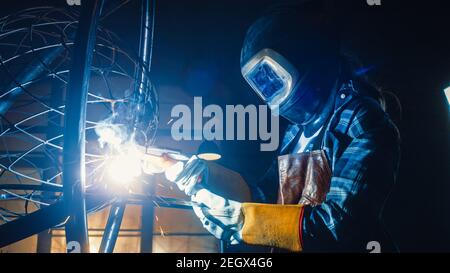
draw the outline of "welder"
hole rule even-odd
[[[389,237],[380,218],[388,196],[394,185],[398,168],[400,140],[398,130],[386,112],[380,93],[355,75],[341,54],[339,33],[333,20],[326,16],[321,16],[308,10],[285,6],[273,9],[251,25],[246,35],[241,53],[241,71],[244,78],[255,92],[271,109],[273,114],[278,114],[290,122],[279,149],[280,155],[258,184],[256,202],[238,202],[236,198],[221,196],[208,187],[208,181],[215,179],[210,164],[194,156],[186,163],[179,162],[166,170],[166,177],[174,182],[192,198],[195,213],[208,231],[218,238],[232,244],[244,243],[298,252],[366,252],[369,244],[375,241],[381,248],[381,252],[397,251]]]

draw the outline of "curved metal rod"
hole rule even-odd
[[[0,184],[0,190],[6,189],[7,190],[22,190],[27,191],[25,190],[40,191],[63,192],[62,191],[62,186],[58,184],[56,185],[45,185],[25,184]]]
[[[86,105],[90,74],[90,69],[92,61],[95,43],[98,19],[101,13],[104,0],[92,0],[84,3],[76,36],[76,40],[73,52],[72,64],[66,99],[64,140],[63,163],[63,174],[64,202],[66,210],[70,218],[66,225],[66,242],[76,241],[80,244],[81,252],[85,253],[89,252],[88,228],[86,211],[85,188],[85,135]]]
[[[138,111],[143,111],[142,106],[147,98],[146,92],[149,87],[149,82],[148,75],[151,69],[153,46],[155,12],[156,0],[142,0],[141,13],[140,38],[139,45],[139,57],[140,65],[136,66],[135,77],[135,86],[133,94],[133,102],[139,106],[132,109],[138,109]],[[151,95],[154,97],[153,109],[157,109],[156,99],[157,95],[154,91]],[[136,114],[134,123],[135,127],[139,122],[140,114]],[[133,130],[137,130],[136,126]],[[144,143],[145,145],[150,143]]]

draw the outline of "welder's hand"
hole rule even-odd
[[[179,161],[173,165],[166,169],[165,174],[166,178],[170,181],[175,182],[180,190],[184,191],[189,196],[196,194],[198,190],[202,189],[202,183],[206,183],[205,179],[206,180],[208,176],[208,167],[205,162],[201,159],[194,155],[186,162]]]
[[[226,199],[213,193],[206,189],[201,189],[195,194],[191,198],[194,204],[193,207],[195,213],[202,223],[205,228],[206,229],[217,238],[228,242],[232,244],[237,244],[242,241],[241,233],[244,221],[244,216],[242,210],[242,203],[235,201]]]

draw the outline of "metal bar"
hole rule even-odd
[[[96,33],[98,20],[104,1],[105,0],[91,0],[83,3],[73,51],[72,63],[66,98],[64,141],[63,173],[64,201],[70,218],[66,226],[66,239],[67,243],[74,241],[80,245],[80,251],[83,253],[89,253],[88,226],[86,212],[85,189],[85,136],[86,104],[90,75],[90,71],[95,43]]]
[[[135,86],[134,94],[138,96],[142,95],[147,87],[147,74],[151,68],[153,39],[154,29],[154,23],[155,1],[147,0],[142,0],[141,13],[140,35],[139,48],[139,54],[140,60],[142,64],[137,66],[135,76],[136,85]]]
[[[222,253],[226,253],[227,251],[227,242],[223,240],[220,240],[219,245],[219,252]]]
[[[133,194],[128,196],[127,204],[134,205],[141,205],[152,204],[153,206],[166,208],[185,209],[192,209],[192,202],[175,198],[151,195],[139,195]],[[38,191],[60,192],[64,189],[51,185],[44,185],[22,184],[0,184],[0,189],[11,190]],[[90,194],[100,200],[106,200],[112,198],[111,196],[100,193],[91,192]]]
[[[176,198],[167,197],[152,195],[128,194],[127,199],[128,197],[127,204],[139,205],[143,205],[150,202],[154,204],[154,206],[159,207],[171,208],[184,209],[192,209],[192,203],[191,201],[183,200]]]
[[[134,115],[133,128],[135,135],[141,126],[140,123],[144,120],[144,128],[148,126],[148,122],[146,120],[148,117],[144,106],[149,98],[149,83],[148,74],[151,68],[153,45],[154,24],[155,4],[155,0],[141,0],[141,17],[139,43],[139,62],[136,68],[134,76],[133,105],[130,109],[137,111]],[[147,146],[149,139],[145,138],[141,140],[137,138],[139,144]]]
[[[52,233],[51,229],[46,229],[38,234],[36,250],[37,253],[51,253],[52,239]]]
[[[156,232],[152,234],[154,235],[152,236],[163,237],[213,237],[213,235],[209,233],[187,233],[189,232],[181,233],[166,233]],[[139,233],[127,233],[127,231],[126,230],[124,233],[122,229],[119,233],[120,238],[121,237],[140,237]],[[103,235],[101,234],[91,234],[90,237],[103,237]],[[51,236],[56,237],[62,237],[66,235],[62,234],[54,234]],[[99,232],[104,230],[93,230],[89,229],[90,232]]]
[[[99,251],[99,253],[112,253],[114,249],[117,238],[119,233],[120,227],[123,217],[126,206],[126,202],[120,201],[111,206],[111,207],[108,219],[102,239]]]
[[[153,202],[147,202],[143,204],[141,212],[141,234],[140,249],[141,253],[152,253],[153,247],[153,240],[154,218],[154,206],[155,206]],[[146,193],[150,195],[154,195],[155,186],[155,181],[150,181],[150,183],[146,185]],[[154,180],[155,180],[155,176],[148,178]]]
[[[153,249],[153,239],[154,217],[154,205],[150,203],[145,203],[142,208],[141,227],[141,231],[140,252],[143,253],[152,253]]]
[[[56,192],[62,192],[62,187],[59,187],[51,185],[41,184],[43,185],[29,184],[0,184],[0,190],[4,189],[7,190],[16,190],[33,191],[37,191]]]
[[[10,222],[0,225],[0,248],[10,244],[21,240],[50,228],[52,228],[64,222],[69,215],[65,210],[65,201],[58,201],[53,204]],[[103,204],[109,200],[109,198],[100,196],[101,197],[87,199],[86,205],[88,210],[95,208]]]
[[[64,210],[64,202],[59,202],[40,209],[23,217],[21,217],[16,220],[0,225],[0,248],[23,239],[48,229],[61,223],[66,219],[67,215]]]

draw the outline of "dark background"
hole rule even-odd
[[[336,8],[341,15],[340,25],[345,49],[356,53],[367,67],[373,67],[367,74],[381,87],[396,94],[399,98],[403,107],[402,120],[397,123],[402,137],[402,155],[398,182],[387,204],[384,217],[389,230],[403,252],[416,251],[425,252],[450,251],[450,178],[449,107],[442,90],[450,84],[450,69],[449,6],[443,1],[382,1],[382,6],[368,6],[365,0],[337,1]],[[239,1],[235,0],[159,0],[157,4],[152,77],[160,93],[160,102],[162,107],[161,122],[166,124],[165,107],[198,96],[203,96],[204,104],[257,104],[262,103],[240,76],[239,55],[246,28],[270,5],[282,1],[254,0]],[[275,154],[260,154],[258,142],[221,142],[223,156],[222,163],[242,173],[249,174],[261,173]],[[103,25],[116,32],[130,50],[135,50],[137,43],[137,16],[139,9],[138,1],[132,1],[103,21]],[[0,16],[28,7],[46,5],[67,6],[64,0],[54,0],[34,1],[4,1],[0,9]],[[181,98],[174,90],[175,86],[186,96]]]

